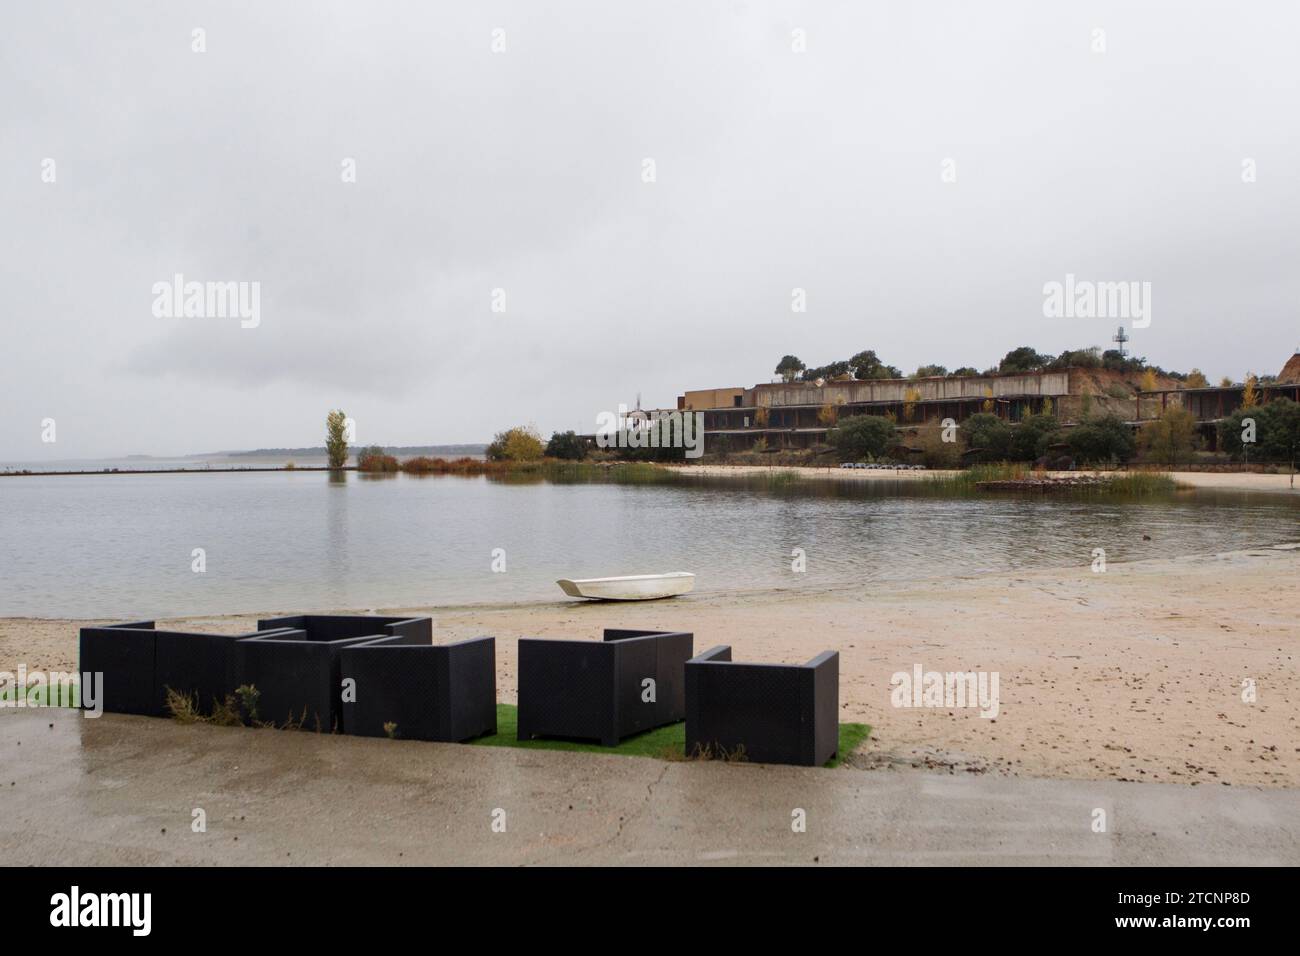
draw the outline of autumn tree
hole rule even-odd
[[[1197,433],[1197,420],[1191,412],[1179,406],[1171,406],[1162,412],[1159,418],[1142,426],[1138,436],[1138,446],[1148,460],[1171,466],[1188,461],[1196,447]]]
[[[903,411],[904,420],[910,422],[913,418],[917,404],[921,397],[920,391],[914,387],[908,387],[905,392],[904,398]]]
[[[342,468],[346,463],[348,455],[347,426],[347,418],[345,412],[336,409],[329,412],[326,419],[327,434],[325,443],[329,462],[329,467],[335,469]]]
[[[504,461],[535,461],[542,458],[544,453],[544,446],[539,433],[534,426],[517,426],[496,434],[487,449],[486,454],[489,459]]]
[[[1257,377],[1252,373],[1248,373],[1244,384],[1242,408],[1255,408],[1258,404],[1258,400]]]

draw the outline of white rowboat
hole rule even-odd
[[[671,572],[660,574],[649,574],[574,580],[562,579],[556,581],[568,596],[600,600],[653,600],[685,594],[693,590],[695,575],[689,572]]]

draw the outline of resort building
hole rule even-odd
[[[1112,413],[1136,427],[1158,416],[1173,403],[1194,413],[1211,450],[1218,436],[1213,425],[1243,404],[1244,385],[1188,388],[1174,378],[1158,377],[1156,390],[1144,391],[1136,384],[1141,374],[1073,367],[1062,370],[906,379],[866,380],[841,379],[811,382],[781,382],[687,391],[677,399],[677,410],[703,412],[706,452],[747,450],[763,439],[769,449],[804,448],[825,442],[827,433],[839,419],[860,414],[890,415],[901,425],[937,424],[947,418],[959,422],[983,410],[1015,423],[1030,414],[1052,411],[1068,426],[1089,414]],[[1276,380],[1256,385],[1261,404],[1281,395],[1300,402],[1300,356],[1299,352],[1289,360]]]

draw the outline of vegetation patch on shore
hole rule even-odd
[[[371,474],[395,474],[399,472],[415,476],[436,476],[485,477],[504,480],[548,480],[560,482],[607,481],[618,483],[657,484],[670,483],[678,479],[677,473],[646,462],[607,462],[579,461],[545,458],[530,460],[488,460],[465,457],[454,459],[433,458],[422,456],[398,462],[390,456],[367,456],[359,460],[358,471]]]
[[[1073,495],[1100,495],[1131,498],[1170,495],[1179,488],[1170,474],[1140,471],[1088,474],[1051,475],[1014,462],[993,465],[977,465],[957,474],[928,476],[921,485],[927,492],[945,494],[963,494],[1000,491],[1068,494]]]

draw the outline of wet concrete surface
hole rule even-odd
[[[906,770],[821,769],[692,762],[354,738],[301,732],[223,728],[112,714],[89,720],[67,710],[0,710],[0,854],[6,865],[683,864],[838,864],[1295,865],[1300,863],[1300,791],[995,777]],[[196,808],[206,812],[206,833],[191,829]],[[792,832],[795,810],[806,813],[806,832]],[[1105,811],[1106,833],[1093,832],[1097,808]]]

